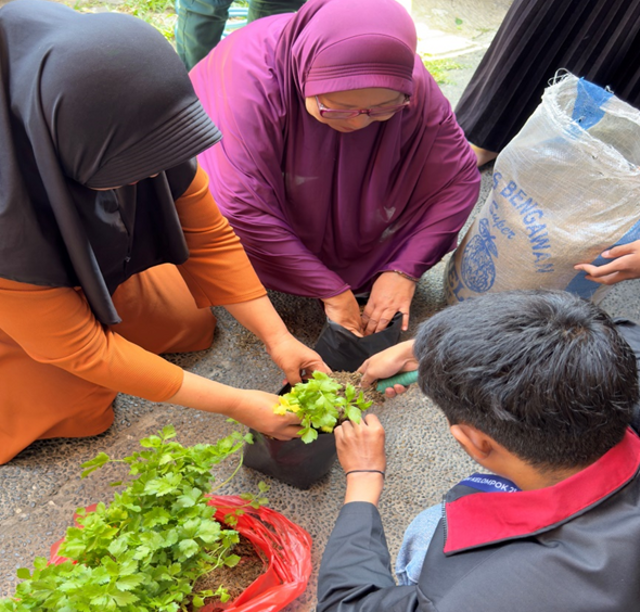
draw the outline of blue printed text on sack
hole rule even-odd
[[[537,272],[544,273],[554,272],[553,263],[548,261],[551,257],[551,246],[546,224],[544,222],[544,212],[532,198],[527,196],[526,192],[518,187],[514,181],[509,181],[499,193],[521,216],[534,260],[534,266]],[[496,223],[496,219],[499,219],[498,212],[500,206],[493,200],[491,207],[492,220]],[[497,171],[493,176],[493,189],[497,190],[502,175]],[[507,234],[508,239],[512,237]]]
[[[499,232],[505,236],[510,240],[516,236],[516,233],[507,225],[507,221],[500,216],[500,209],[498,203],[493,199],[489,208],[489,213],[491,218],[492,226]]]

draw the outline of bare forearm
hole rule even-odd
[[[256,299],[241,303],[226,305],[225,308],[240,324],[253,333],[264,343],[268,351],[271,352],[271,348],[280,342],[282,338],[289,335],[289,333],[284,323],[266,295]]]
[[[363,363],[358,370],[363,374],[361,384],[366,387],[370,385],[374,381],[380,379],[388,378],[400,372],[413,370],[417,369],[418,365],[413,353],[414,340],[410,340],[398,344],[372,356]]]
[[[317,370],[326,372],[330,371],[318,354],[294,338],[287,329],[284,323],[273,307],[268,297],[264,296],[247,302],[226,306],[227,310],[245,327],[258,336],[263,342],[272,359],[284,372],[289,383],[293,385],[300,381],[302,371],[309,373]]]
[[[386,458],[384,448],[384,429],[375,415],[370,414],[363,417],[359,423],[346,421],[334,429],[338,459],[346,474],[347,486],[345,497],[345,504],[353,502],[368,502],[377,506],[383,488],[386,465]]]
[[[183,406],[224,415],[268,435],[279,439],[286,440],[295,437],[300,428],[298,419],[293,414],[281,415],[276,415],[273,410],[278,401],[278,396],[256,390],[237,389],[223,384],[212,381],[189,372],[185,372],[183,382],[179,391],[167,401]]]
[[[369,502],[377,507],[383,488],[384,480],[383,475],[375,472],[364,472],[360,473],[352,473],[347,476],[347,485],[344,503],[357,502]]]
[[[413,351],[414,344],[414,340],[412,338],[411,340],[405,341],[396,345],[397,349],[397,355],[401,368],[412,368],[417,364]]]
[[[222,414],[236,419],[238,410],[244,399],[243,395],[245,391],[210,380],[184,370],[184,376],[182,385],[178,392],[167,401],[171,403],[204,411]]]

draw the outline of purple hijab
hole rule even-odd
[[[211,190],[219,206],[240,237],[263,283],[271,289],[311,297],[329,297],[349,289],[367,292],[381,271],[399,270],[417,279],[455,246],[458,233],[477,199],[480,180],[472,153],[447,101],[415,53],[417,35],[411,18],[397,0],[310,0],[298,13],[260,19],[227,38],[191,71],[191,79],[204,107],[224,135],[221,143],[199,155],[199,161],[211,177]],[[387,88],[411,95],[411,105],[388,120],[351,133],[341,133],[316,120],[305,109],[305,97],[353,89],[374,87]]]

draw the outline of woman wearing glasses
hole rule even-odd
[[[359,335],[382,330],[397,311],[403,313],[403,329],[408,327],[409,311],[417,279],[456,245],[457,234],[477,199],[479,183],[474,157],[448,103],[416,54],[416,31],[410,16],[396,0],[311,0],[296,14],[264,18],[231,35],[194,68],[190,76],[205,109],[225,134],[221,144],[200,155],[200,162],[210,174],[213,196],[237,232],[261,280],[269,289],[322,299],[328,317]],[[369,294],[361,316],[356,299],[357,294]]]

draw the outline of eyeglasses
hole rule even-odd
[[[348,119],[356,117],[362,114],[367,115],[372,118],[387,116],[391,116],[409,105],[410,101],[410,97],[405,94],[403,103],[396,105],[383,107],[355,110],[341,110],[331,109],[322,104],[317,96],[315,96],[318,106],[320,116],[324,118],[333,119]]]

